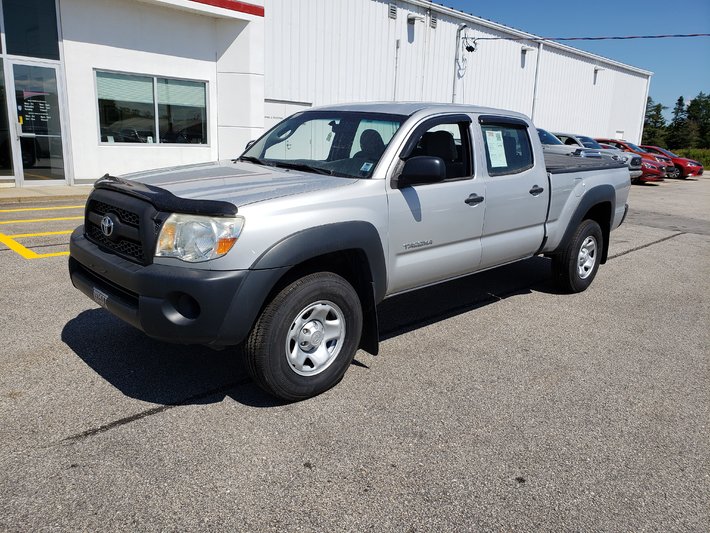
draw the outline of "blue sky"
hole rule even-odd
[[[568,37],[710,33],[710,0],[641,1],[629,0],[583,3],[546,0],[436,0],[436,2],[476,16],[544,37]],[[682,95],[688,101],[700,92],[710,93],[710,36],[697,38],[612,41],[572,41],[565,44],[653,72],[650,89],[650,97],[670,108],[664,113],[667,119],[678,97]]]

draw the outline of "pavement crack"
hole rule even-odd
[[[660,239],[637,247],[632,248],[628,250],[609,256],[608,259],[613,259],[635,252],[649,247],[666,241],[674,238],[681,235],[685,235],[687,232],[679,232]]]
[[[123,418],[89,429],[77,434],[62,439],[59,443],[73,443],[95,435],[100,434],[150,416],[164,412],[177,407],[184,406],[196,401],[204,399],[217,394],[224,393],[238,386],[248,383],[250,379],[246,378],[227,385],[191,396],[175,403],[168,404],[157,406]]]

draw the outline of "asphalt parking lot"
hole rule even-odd
[[[360,351],[342,383],[324,395],[298,404],[281,404],[262,394],[250,381],[235,352],[160,344],[112,317],[70,286],[66,265],[68,232],[81,221],[81,201],[40,204],[0,204],[0,321],[0,531],[166,530],[299,531],[452,531],[495,530],[710,531],[710,177],[632,187],[628,221],[612,235],[610,258],[586,293],[559,295],[548,281],[549,262],[541,257],[386,301],[379,310],[383,341],[377,358]]]

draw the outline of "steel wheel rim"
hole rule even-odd
[[[592,236],[587,236],[580,247],[577,263],[577,272],[580,279],[585,279],[591,275],[597,260],[597,240]]]
[[[310,304],[297,313],[288,331],[285,346],[286,359],[291,369],[296,373],[302,376],[314,376],[326,370],[338,356],[344,343],[346,331],[345,316],[340,307],[331,301],[321,300]]]

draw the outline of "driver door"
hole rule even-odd
[[[388,185],[389,221],[388,294],[401,292],[470,273],[476,270],[481,260],[481,239],[485,208],[485,183],[474,173],[471,137],[471,120],[468,115],[456,114],[428,119],[415,129],[400,155],[403,160],[418,156],[440,157],[446,166],[446,176],[442,181],[434,178],[429,182],[412,185],[398,186],[392,179]]]

